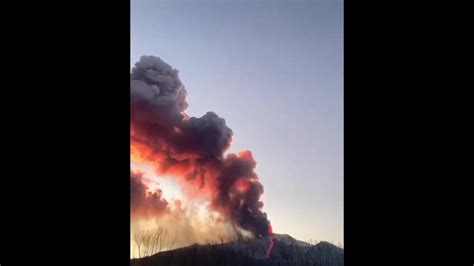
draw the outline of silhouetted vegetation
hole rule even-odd
[[[168,231],[161,225],[157,224],[156,228],[145,230],[137,230],[133,235],[134,248],[134,252],[139,258],[143,257],[147,257],[158,253],[164,250],[170,250],[173,248],[177,238],[176,232],[173,236],[168,236]]]
[[[264,266],[277,265],[300,265],[323,266],[344,266],[344,260],[343,249],[340,248],[327,242],[300,244],[282,240],[277,238],[272,254],[269,258],[266,258],[266,251],[269,238],[262,238],[240,237],[232,241],[224,236],[220,236],[204,245],[195,244],[190,246],[173,250],[163,251],[150,256],[149,253],[160,249],[161,245],[158,243],[163,237],[163,231],[156,230],[151,237],[145,236],[140,236],[141,249],[145,248],[146,251],[141,251],[146,257],[131,260],[131,266],[151,266],[168,265],[172,266],[183,265],[183,266],[224,265],[236,266],[247,265],[255,266],[260,265]]]

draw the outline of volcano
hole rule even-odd
[[[286,234],[272,234],[274,235],[247,239],[242,239],[225,243],[214,243],[202,245],[196,244],[181,248],[163,252],[147,257],[131,260],[131,266],[141,266],[146,265],[150,266],[157,265],[184,266],[191,265],[195,266],[202,265],[227,265],[231,266],[244,265],[307,265],[330,266],[340,266],[344,265],[344,250],[330,243],[322,241],[316,244],[312,244],[298,240]],[[267,251],[273,241],[273,248],[269,257]]]

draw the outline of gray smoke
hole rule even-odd
[[[226,125],[226,121],[211,111],[199,118],[193,117],[189,118],[183,113],[187,106],[186,98],[187,92],[180,80],[177,71],[158,57],[150,56],[142,56],[131,71],[131,123],[132,129],[131,140],[132,146],[137,145],[146,147],[154,155],[153,159],[161,172],[166,174],[169,169],[182,169],[183,174],[190,180],[200,179],[200,188],[215,189],[211,205],[234,224],[257,235],[267,235],[269,222],[265,214],[261,211],[263,204],[259,199],[263,192],[263,188],[254,170],[256,164],[250,152],[245,152],[240,155],[230,154],[224,158],[224,153],[228,148],[232,139],[232,130]],[[215,179],[207,185],[205,176],[211,176]]]
[[[142,181],[142,174],[138,173],[131,172],[130,186],[131,206],[131,214],[140,216],[145,217],[151,217],[160,215],[168,209],[168,202],[164,199],[162,199],[161,189],[153,192],[147,192],[147,187]]]

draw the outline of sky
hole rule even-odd
[[[234,132],[231,153],[246,149],[251,150],[257,162],[256,170],[265,189],[263,196],[264,208],[275,232],[289,234],[297,239],[325,241],[343,245],[343,15],[343,0],[283,1],[258,0],[254,1],[235,0],[207,1],[131,0],[131,66],[143,55],[153,55],[161,58],[179,71],[181,80],[188,91],[188,115],[199,117],[211,110],[226,119],[227,124]]]

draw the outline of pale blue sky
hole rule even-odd
[[[225,119],[234,133],[232,151],[251,149],[257,161],[257,171],[265,188],[264,206],[275,232],[289,234],[301,240],[317,239],[343,244],[343,1],[242,1],[186,1],[132,0],[131,43],[131,57],[132,65],[142,55],[157,55],[180,71],[180,77],[188,91],[188,114],[199,117],[208,111],[213,111]]]

